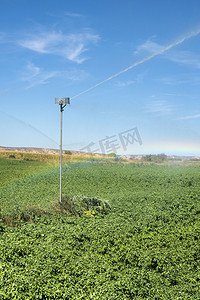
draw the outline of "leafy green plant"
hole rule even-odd
[[[81,210],[85,212],[85,211],[96,212],[94,213],[100,212],[98,213],[106,214],[111,208],[111,207],[108,200],[103,200],[96,197],[90,197],[82,195],[77,195],[79,196],[74,196],[72,199],[72,204],[75,209]]]
[[[68,155],[72,155],[72,152],[70,150],[66,150],[65,152],[64,150],[64,154]]]
[[[200,168],[195,165],[184,166],[150,165],[132,163],[96,162],[85,161],[67,164],[63,166],[63,191],[68,197],[63,197],[63,202],[59,205],[59,168],[30,161],[0,160],[0,204],[1,208],[0,223],[0,299],[92,299],[96,300],[105,299],[120,299],[124,300],[133,299],[200,299],[200,277],[199,273],[200,257],[199,251],[200,229]],[[11,218],[14,212],[13,201],[13,193],[20,209],[21,217],[13,226],[4,225],[5,218]],[[106,213],[98,212],[105,209]]]
[[[59,202],[55,204],[54,205],[55,210],[59,211],[59,209],[62,213],[66,213],[69,216],[77,216],[88,215],[93,216],[99,213],[102,214],[107,214],[111,209],[111,207],[108,200],[103,200],[96,197],[90,197],[82,195],[78,195],[71,198],[67,196],[64,196],[61,203]]]
[[[107,155],[107,156],[112,157],[116,157],[117,156],[116,153],[110,153],[108,154]]]

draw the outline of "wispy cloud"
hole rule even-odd
[[[87,79],[89,77],[89,73],[87,71],[79,69],[78,70],[76,69],[69,69],[71,70],[60,72],[58,72],[58,76],[68,80],[75,81],[81,81]]]
[[[50,82],[48,81],[53,78],[58,77],[62,79],[63,80],[67,80],[71,82],[74,81],[78,81],[85,80],[90,75],[84,70],[80,70],[72,69],[65,71],[47,71],[39,67],[34,65],[34,64],[30,62],[26,65],[23,76],[22,75],[21,80],[27,82],[28,84],[26,88],[27,89],[40,85],[46,84]],[[1,94],[1,89],[0,92]],[[4,91],[3,89],[2,92]]]
[[[56,76],[58,72],[54,71],[48,72],[43,70],[40,68],[31,63],[28,63],[23,77],[21,78],[22,80],[27,82],[28,84],[27,89],[38,85],[45,84],[49,81],[48,80]]]
[[[131,85],[142,83],[146,72],[144,72],[139,74],[138,74],[134,80],[120,81],[122,80],[115,81],[114,84],[116,87],[122,88],[127,87]]]
[[[191,95],[182,93],[164,93],[165,96],[179,97],[191,97]]]
[[[83,15],[78,13],[69,12],[65,12],[64,14],[69,17],[73,17],[78,18],[83,17]]]
[[[147,52],[152,54],[156,52],[159,52],[165,47],[158,44],[159,43],[154,42],[150,39],[149,39],[142,44],[136,47],[136,50],[134,52],[135,55],[137,55],[144,52]]]
[[[0,94],[3,94],[9,92],[9,89],[0,89]]]
[[[174,106],[170,104],[169,105],[166,101],[160,100],[162,101],[154,101],[147,105],[147,107],[146,112],[156,114],[157,116],[161,116],[169,114],[173,112],[174,110]]]
[[[4,41],[5,37],[5,33],[4,32],[0,32],[0,43]]]
[[[64,57],[69,60],[77,63],[81,63],[87,59],[81,55],[88,50],[87,47],[90,44],[95,44],[100,39],[99,35],[91,33],[87,31],[80,33],[68,34],[64,34],[60,31],[52,31],[50,32],[40,32],[39,34],[30,36],[26,39],[19,41],[19,45],[30,50],[43,54],[51,54],[60,56]]]
[[[172,61],[177,63],[182,64],[188,65],[195,68],[199,69],[200,67],[200,56],[196,55],[193,53],[189,51],[176,51],[174,49],[170,55],[168,54],[165,56],[168,58]]]
[[[180,64],[190,65],[192,67],[200,69],[200,55],[197,55],[189,51],[185,51],[173,49],[169,52],[163,52],[162,57],[164,57],[164,58]],[[150,38],[142,44],[138,46],[134,52],[135,55],[142,54],[152,54],[161,51],[165,46],[162,45],[153,41],[152,38]]]
[[[137,82],[134,80],[129,80],[125,81],[117,81],[113,84],[117,87],[122,88],[135,84]]]
[[[167,76],[160,78],[156,79],[159,81],[165,84],[174,86],[181,85],[185,84],[184,85],[188,84],[193,85],[199,85],[200,83],[200,76],[195,74],[191,74],[191,72],[189,77],[188,78],[188,74],[182,74],[174,76]]]
[[[177,120],[182,120],[193,119],[200,118],[200,114],[193,114],[195,115],[191,115],[178,118]]]
[[[175,47],[182,44],[182,43],[191,38],[200,34],[200,29],[199,29],[196,31],[191,32],[180,39],[164,47],[162,47],[162,49],[147,56],[131,65],[124,69],[107,78],[82,92],[76,95],[71,98],[72,99],[76,98],[85,93],[115,78],[124,73],[125,73],[131,69],[132,69],[154,58],[159,55],[161,55],[166,52]]]

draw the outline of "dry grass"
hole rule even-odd
[[[55,163],[59,163],[59,156],[58,154],[54,154],[34,153],[23,152],[11,151],[0,151],[0,158],[13,159],[23,160],[38,161],[42,161]],[[99,157],[91,154],[91,156],[87,155],[75,155],[63,154],[62,158],[63,160],[63,162],[70,162],[83,161],[93,159],[98,159],[105,160],[109,158],[105,157]]]

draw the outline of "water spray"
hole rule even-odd
[[[150,60],[155,57],[181,44],[186,40],[198,35],[200,33],[200,29],[196,30],[198,31],[194,31],[186,35],[182,38],[175,42],[168,45],[164,47],[159,51],[152,54],[153,55],[148,56],[137,62],[124,69],[117,73],[98,83],[84,91],[70,98],[72,99],[76,98],[85,93],[105,83],[122,74],[139,65],[145,62]]]

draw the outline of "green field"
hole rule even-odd
[[[1,212],[0,235],[0,299],[124,299],[200,299],[200,179],[200,166],[190,165],[147,165],[139,163],[119,163],[102,161],[98,160],[66,163],[63,167],[63,194],[69,198],[80,195],[108,200],[112,209],[105,214],[95,213],[90,215],[84,214],[80,217],[72,216],[64,212],[56,211],[55,206],[59,198],[59,168],[44,162],[0,159],[0,194]],[[26,223],[23,215],[31,216]]]

